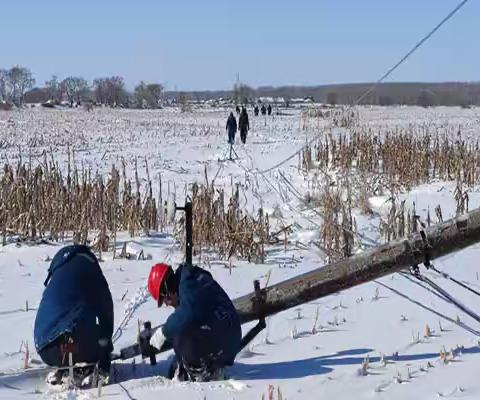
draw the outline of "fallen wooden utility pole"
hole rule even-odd
[[[401,270],[462,249],[480,241],[480,208],[467,214],[457,217],[414,234],[404,240],[394,241],[337,262],[323,266],[317,269],[263,289],[260,289],[257,281],[255,292],[239,298],[233,301],[242,324],[260,319],[260,323],[245,336],[245,343],[252,339],[265,325],[264,318],[304,303],[374,280]],[[139,344],[123,349],[116,358],[126,359],[140,354]],[[160,352],[165,351],[171,348],[170,344],[166,343]],[[154,358],[153,353],[149,355]]]
[[[257,320],[259,312],[267,316],[319,298],[323,297],[384,276],[418,264],[424,263],[426,255],[431,259],[437,258],[462,249],[480,241],[480,208],[469,213],[447,221],[424,230],[426,242],[418,232],[403,240],[391,242],[372,249],[365,252],[319,268],[309,272],[274,285],[262,290],[264,302],[259,306],[254,293],[238,298],[234,302],[242,323]]]

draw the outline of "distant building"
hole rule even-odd
[[[302,98],[292,98],[289,100],[289,104],[294,105],[302,105],[313,104],[314,102],[313,98],[311,97],[306,97]]]
[[[259,97],[258,100],[258,102],[264,104],[281,105],[285,105],[285,101],[284,97]]]

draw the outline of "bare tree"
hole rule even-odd
[[[161,99],[162,99],[163,89],[164,89],[162,85],[157,83],[147,84],[147,89],[153,101],[153,102],[152,106],[155,108],[159,107]]]
[[[108,91],[110,99],[110,105],[115,106],[120,106],[125,101],[126,97],[126,92],[124,86],[124,82],[123,77],[115,76],[108,79]]]
[[[107,103],[106,84],[106,78],[98,78],[93,81],[94,95],[96,103],[105,104]]]
[[[0,69],[0,101],[5,101],[6,103],[9,99],[8,98],[7,86],[8,82],[8,71],[4,69]]]
[[[126,102],[127,98],[127,94],[125,90],[125,87],[123,78],[118,76],[115,76],[107,78],[99,78],[94,80],[93,85],[94,89],[94,93],[96,101],[102,104],[108,105],[113,107],[122,105]]]
[[[239,84],[235,84],[233,88],[232,93],[233,101],[237,104],[244,103],[242,104],[247,104],[252,95],[253,91],[253,89],[247,85],[241,83]]]
[[[56,75],[53,75],[51,79],[50,80],[45,82],[45,84],[49,100],[54,100],[52,101],[59,102],[61,99],[61,95],[60,84]]]
[[[149,106],[149,102],[147,89],[147,85],[142,81],[141,80],[140,84],[135,87],[134,92],[134,98],[135,106],[138,108],[148,108]]]
[[[146,84],[141,80],[140,84],[135,87],[134,94],[134,99],[136,107],[143,108],[158,108],[159,106],[163,91],[163,86],[159,84]]]
[[[79,103],[88,91],[88,82],[84,78],[78,77],[67,77],[61,82],[60,86],[63,92],[67,96],[68,100],[72,106],[74,102]]]
[[[186,112],[190,111],[190,108],[189,99],[187,95],[187,94],[182,92],[182,93],[179,94],[178,101],[181,107],[181,112]]]
[[[8,86],[10,86],[11,95],[11,99],[14,104],[18,106],[22,105],[24,100],[25,92],[33,87],[35,81],[30,70],[24,67],[14,66],[9,70],[7,74],[7,78]]]

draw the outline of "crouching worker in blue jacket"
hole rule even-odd
[[[175,311],[169,317],[164,325],[158,329],[151,338],[149,344],[159,350],[167,339],[172,344],[177,358],[170,369],[170,378],[176,377],[180,380],[200,381],[220,380],[224,379],[224,367],[232,365],[240,346],[241,336],[241,329],[238,315],[231,301],[226,293],[214,279],[210,273],[198,267],[187,264],[182,265],[174,272],[172,268],[165,264],[158,264],[152,267],[149,277],[148,286],[149,292],[157,302],[159,307],[163,304],[174,307]]]
[[[50,265],[45,283],[45,288],[36,317],[34,331],[34,339],[37,352],[45,363],[51,366],[64,367],[69,366],[70,352],[73,363],[94,364],[83,368],[75,368],[75,379],[79,378],[82,385],[88,385],[92,381],[95,364],[98,364],[100,378],[106,383],[109,375],[110,363],[110,354],[113,349],[111,338],[113,331],[113,304],[111,294],[106,280],[102,272],[96,257],[86,246],[75,245],[64,247],[55,255]],[[50,384],[60,384],[68,374],[68,369],[61,368],[47,378]]]

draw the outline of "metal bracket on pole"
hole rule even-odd
[[[258,317],[258,322],[242,339],[240,345],[239,352],[245,348],[262,330],[266,328],[265,313],[266,292],[260,288],[260,283],[257,279],[254,282],[254,291],[255,295],[252,300],[254,309]]]
[[[151,366],[152,365],[156,365],[156,354],[155,350],[150,344],[143,346],[144,351],[142,354],[143,359],[144,358],[149,357]],[[153,333],[151,323],[150,321],[146,321],[144,324],[144,330],[148,335],[143,339],[149,341]]]
[[[426,234],[424,230],[420,230],[420,234],[423,242],[423,250],[425,258],[424,265],[428,270],[432,265],[430,259],[431,261],[431,256],[430,252],[431,246],[429,242],[428,241]]]
[[[264,307],[266,300],[266,293],[265,289],[261,290],[259,280],[255,280],[254,283],[254,291],[255,295],[254,300],[254,307],[259,318],[259,321],[265,321],[265,312]]]
[[[193,255],[193,209],[191,200],[187,199],[184,207],[175,206],[176,211],[185,211],[185,218],[186,240],[186,264],[192,265]]]
[[[429,269],[434,266],[431,263],[431,250],[432,246],[428,241],[425,230],[421,229],[419,232],[422,240],[422,245],[420,249],[415,249],[415,253],[424,255],[424,261],[423,263],[426,268]],[[417,276],[420,274],[420,270],[418,264],[413,264],[410,268],[411,273],[415,276]],[[408,241],[405,241],[406,246],[409,251],[412,251]]]

